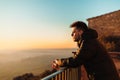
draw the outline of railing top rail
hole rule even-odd
[[[58,74],[59,74],[65,70],[67,68],[62,68],[56,72],[53,73],[41,79],[42,80],[48,80],[54,77]]]

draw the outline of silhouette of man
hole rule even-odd
[[[109,55],[106,50],[101,43],[97,40],[98,34],[99,33],[95,32],[97,31],[90,28],[89,29],[85,23],[81,21],[76,21],[78,22],[74,22],[70,27],[72,28],[72,33],[71,35],[74,41],[77,42],[79,48],[78,51],[77,50],[75,54],[74,52],[74,57],[65,58],[61,59],[57,59],[53,61],[52,67],[55,69],[59,68],[60,67],[66,67],[71,68],[78,67],[82,65],[84,65],[85,68],[87,72],[89,80],[120,80],[115,66],[114,63]],[[91,79],[90,75],[94,77]]]

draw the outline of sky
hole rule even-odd
[[[70,24],[71,24],[76,21],[83,21],[87,23],[86,19],[104,14],[115,11],[120,9],[120,0],[0,0],[0,50],[6,50],[10,49],[17,50],[27,49],[52,48],[74,48],[76,47],[76,43],[73,42],[71,36],[71,29],[69,28]]]

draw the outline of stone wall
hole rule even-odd
[[[91,18],[89,18],[87,19],[88,23],[88,26],[93,28],[97,30],[99,34],[103,34],[104,32],[104,35],[114,35],[112,36],[116,35],[114,36],[120,36],[120,10],[116,11],[110,13],[95,17]]]

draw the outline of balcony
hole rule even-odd
[[[52,75],[49,75],[45,77],[42,79],[40,80],[80,80],[81,78],[81,73],[80,75],[81,69],[80,67],[76,68],[62,68],[56,72],[51,74]]]

